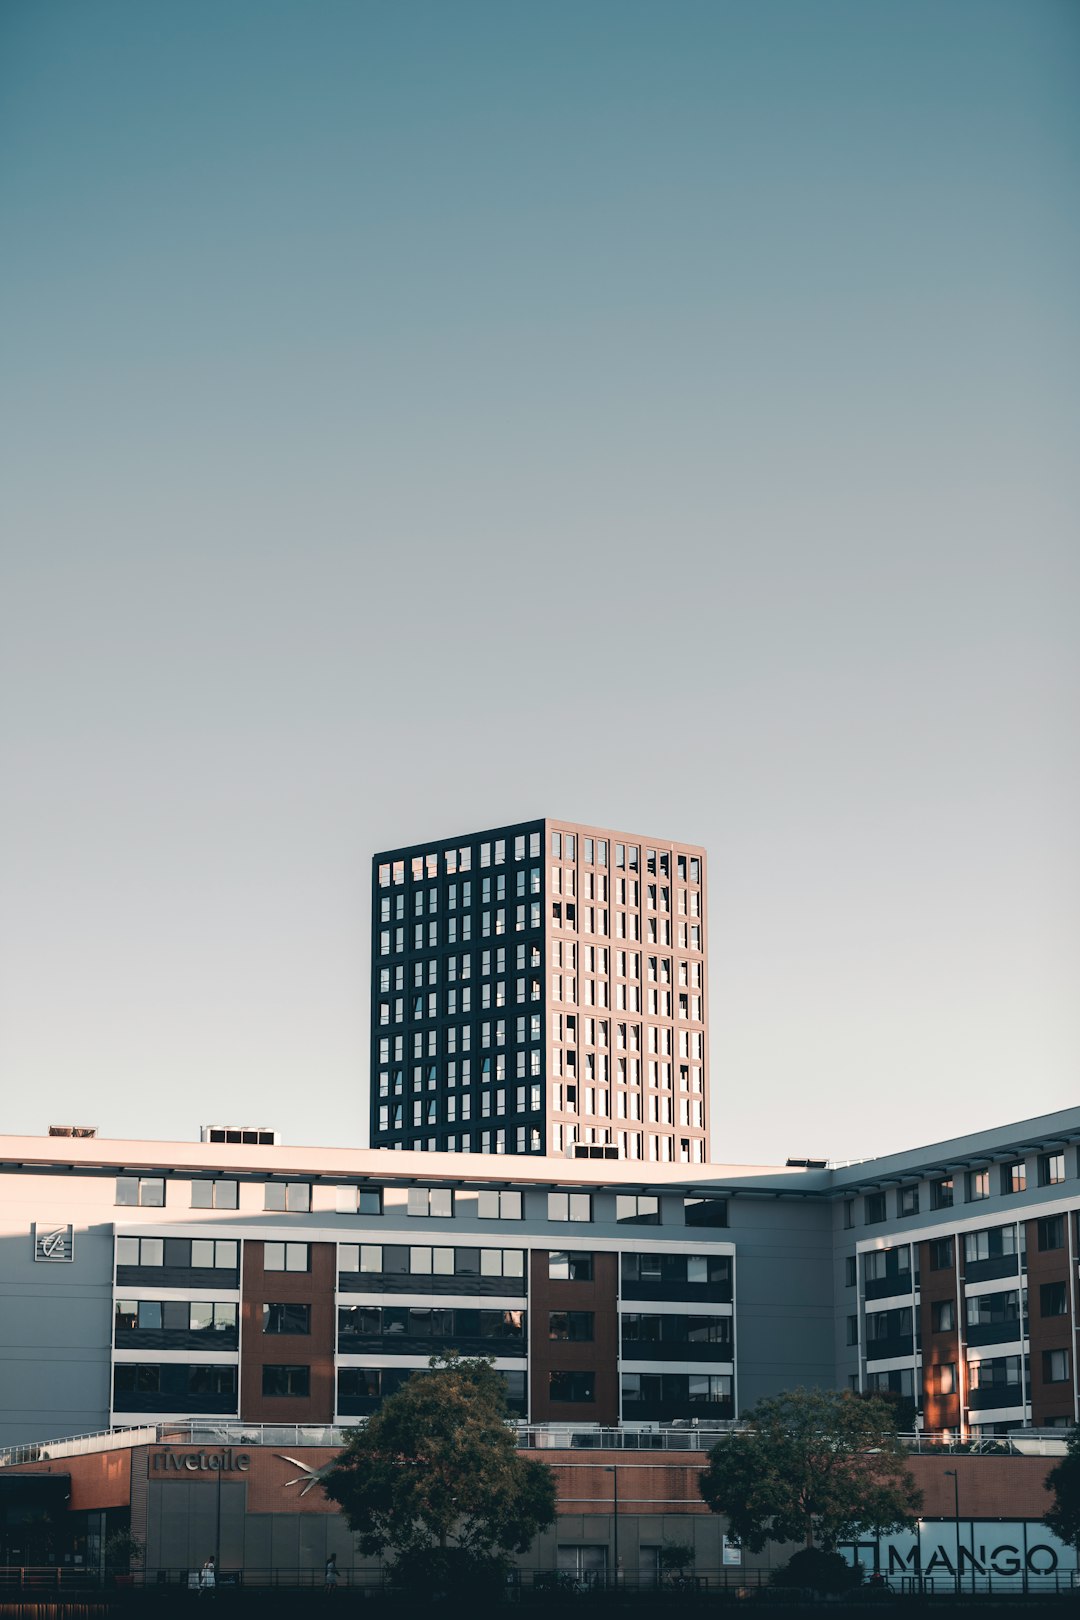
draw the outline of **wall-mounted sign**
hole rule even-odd
[[[284,1482],[283,1488],[288,1488],[296,1484],[303,1483],[303,1487],[299,1493],[300,1498],[306,1496],[310,1490],[321,1483],[337,1465],[339,1459],[336,1455],[320,1467],[314,1468],[294,1457],[284,1454],[275,1454],[282,1460],[301,1470],[299,1475]]]
[[[251,1459],[250,1454],[243,1452],[235,1452],[230,1448],[224,1448],[220,1451],[212,1452],[203,1451],[184,1453],[173,1451],[163,1451],[152,1453],[151,1468],[153,1472],[192,1473],[245,1473],[250,1469]]]
[[[34,1257],[35,1262],[72,1262],[74,1257],[74,1232],[72,1224],[57,1226],[50,1224],[35,1223],[33,1227]]]
[[[1077,1551],[1054,1536],[1042,1522],[961,1520],[959,1530],[951,1521],[923,1521],[915,1534],[902,1533],[839,1548],[846,1557],[890,1580],[921,1576],[934,1581],[935,1588],[945,1589],[959,1580],[963,1590],[1022,1588],[1025,1579],[1052,1577],[1067,1588],[1074,1581],[1077,1568]]]
[[[742,1548],[739,1542],[725,1535],[722,1539],[722,1567],[736,1567],[742,1565]]]

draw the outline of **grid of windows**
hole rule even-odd
[[[496,1248],[457,1247],[420,1245],[342,1244],[339,1248],[339,1271],[345,1274],[397,1275],[525,1278],[524,1251]]]
[[[202,1268],[236,1272],[238,1267],[239,1243],[235,1240],[117,1236],[116,1255],[118,1267],[198,1269]]]
[[[561,827],[527,826],[434,845],[425,851],[375,858],[373,901],[372,1142],[450,1151],[532,1152],[703,1163],[706,1114],[703,860],[700,855],[645,843],[626,843]],[[542,1016],[546,986],[551,1000],[551,1022]],[[476,1121],[506,1121],[486,1130]]]
[[[397,859],[376,859],[375,881],[372,1139],[376,1146],[394,1142],[431,1151],[541,1152],[543,1145],[543,966],[542,835],[538,827],[482,836]]]
[[[338,1310],[338,1340],[340,1349],[347,1351],[370,1341],[379,1341],[388,1350],[412,1340],[434,1340],[459,1349],[470,1340],[498,1340],[500,1355],[525,1353],[526,1313],[519,1309],[467,1309],[450,1307],[362,1305],[341,1305]]]
[[[131,1300],[117,1299],[114,1309],[114,1327],[117,1335],[136,1332],[177,1333],[235,1334],[238,1324],[238,1304],[231,1302],[191,1302],[180,1299],[154,1300]]]

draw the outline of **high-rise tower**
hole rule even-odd
[[[631,1158],[655,1162],[703,1163],[708,1156],[706,853],[698,846],[546,818],[375,854],[373,859],[371,1093],[371,1145],[376,1147]]]

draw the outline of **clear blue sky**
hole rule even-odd
[[[1063,0],[777,0],[370,3],[328,0],[8,0],[0,16],[0,183],[4,570],[0,593],[0,1128],[87,1121],[112,1134],[193,1136],[201,1121],[265,1119],[295,1142],[365,1139],[368,858],[377,846],[546,813],[683,836],[710,848],[715,1147],[724,1159],[864,1154],[1075,1103],[1080,1052],[1080,823],[1077,438],[1080,397],[1080,8]]]

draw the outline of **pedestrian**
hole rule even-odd
[[[208,1595],[215,1596],[216,1588],[216,1570],[215,1557],[210,1555],[202,1567],[200,1574],[200,1596]]]
[[[324,1579],[326,1593],[333,1593],[337,1588],[339,1577],[336,1559],[336,1553],[332,1553],[326,1561]]]

